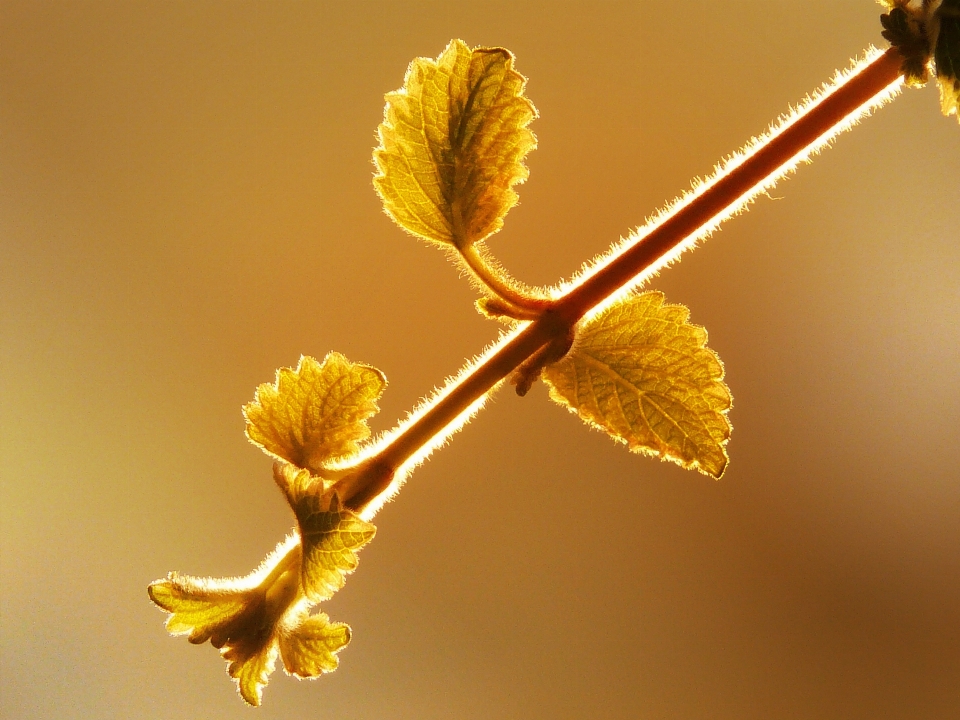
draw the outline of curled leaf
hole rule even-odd
[[[337,494],[324,495],[320,479],[310,477],[309,472],[295,468],[285,463],[277,463],[274,467],[275,480],[286,495],[297,518],[302,548],[301,584],[305,596],[315,602],[328,599],[344,585],[346,575],[354,571],[358,563],[356,552],[373,539],[377,528],[340,504]]]
[[[322,364],[312,357],[302,356],[296,369],[284,368],[278,370],[275,383],[259,385],[254,401],[244,406],[247,438],[270,455],[319,475],[326,461],[357,452],[357,442],[371,436],[365,420],[378,411],[377,402],[386,384],[385,376],[373,367],[351,362],[339,353],[328,353]]]
[[[252,643],[238,643],[224,648],[223,656],[228,662],[228,674],[237,681],[238,691],[245,702],[253,706],[259,706],[262,701],[262,692],[275,668],[278,649],[276,638],[271,634],[259,644]]]
[[[339,496],[309,470],[282,460],[274,464],[274,477],[296,516],[299,532],[289,537],[251,574],[242,578],[199,578],[172,573],[147,587],[151,601],[170,614],[166,628],[173,634],[188,634],[191,643],[210,642],[228,663],[228,674],[236,680],[241,698],[257,706],[279,655],[287,672],[303,678],[313,678],[337,668],[336,654],[350,642],[350,628],[342,623],[331,623],[324,613],[309,615],[310,607],[329,598],[344,585],[345,577],[357,567],[357,550],[374,538],[376,528],[340,504]],[[318,463],[338,453],[369,432],[363,420],[377,408],[374,402],[383,388],[383,377],[373,369],[347,362],[341,355],[330,354],[322,365],[311,358],[302,358],[297,370],[280,370],[276,384],[260,386],[256,401],[247,406],[248,435],[270,452]]]
[[[323,673],[335,671],[340,663],[336,654],[350,642],[351,636],[350,627],[343,623],[330,623],[328,616],[324,613],[320,613],[307,618],[297,625],[293,631],[280,635],[279,650],[286,672],[301,678],[315,678]]]
[[[526,79],[513,69],[513,55],[504,48],[470,48],[460,40],[452,40],[436,60],[418,58],[411,63],[402,88],[386,95],[385,119],[379,128],[380,145],[373,153],[378,172],[373,182],[388,214],[404,229],[426,240],[463,248],[486,238],[501,229],[504,216],[518,200],[512,185],[523,182],[529,173],[522,160],[536,145],[535,135],[526,127],[538,115],[533,105],[523,94]]]
[[[151,600],[171,615],[167,622],[167,629],[173,634],[189,633],[190,642],[197,644],[210,640],[228,662],[228,674],[237,681],[239,694],[250,705],[260,705],[262,690],[273,670],[278,652],[279,630],[296,611],[303,594],[300,590],[298,569],[299,549],[293,544],[286,555],[282,544],[258,570],[245,578],[235,579],[199,578],[172,573],[165,579],[154,582],[147,588]]]
[[[579,415],[585,422],[628,444],[631,450],[655,455],[720,478],[728,461],[725,447],[731,428],[726,415],[733,401],[723,379],[723,366],[715,353],[705,347],[707,336],[704,328],[687,323],[689,312],[684,306],[665,304],[662,292],[646,292],[632,297],[589,320],[579,329],[573,349],[562,359],[544,370],[543,377],[550,387],[550,397]]]
[[[200,645],[230,626],[249,605],[251,591],[228,587],[171,572],[165,580],[157,581],[148,586],[148,593],[153,602],[171,614],[166,623],[167,630],[174,635],[189,633],[189,642]]]
[[[326,613],[309,614],[309,608],[316,603],[307,595],[302,578],[301,546],[291,537],[270,555],[259,569],[246,577],[230,579],[199,578],[172,573],[147,587],[151,600],[169,614],[167,629],[173,634],[189,634],[190,643],[200,644],[209,640],[227,662],[227,672],[237,683],[237,689],[244,701],[255,706],[261,703],[263,690],[275,668],[276,658],[281,657],[286,671],[301,678],[314,678],[339,666],[336,654],[350,642],[351,630],[345,623],[331,623]],[[349,560],[336,562],[320,580],[336,586],[323,594],[324,600],[343,585],[344,566],[356,567],[356,556],[351,554]],[[329,558],[337,555],[334,549],[326,551]],[[321,577],[310,566],[314,577]],[[329,546],[331,534],[325,539]]]

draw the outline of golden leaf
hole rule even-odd
[[[684,306],[664,304],[663,293],[649,292],[633,296],[588,321],[579,330],[572,350],[561,360],[543,370],[552,398],[578,414],[584,421],[627,443],[631,450],[655,455],[720,478],[728,461],[724,447],[732,430],[726,415],[731,406],[731,395],[723,381],[723,366],[715,353],[705,347],[707,336],[704,328],[687,323],[689,312]]]
[[[245,702],[253,706],[259,706],[262,701],[262,692],[275,668],[275,663],[278,653],[277,639],[271,635],[262,645],[248,647],[244,644],[231,646],[225,649],[223,656],[229,661],[228,674],[237,681],[238,691]]]
[[[946,116],[956,113],[960,121],[960,0],[944,0],[936,12],[939,27],[934,55],[938,82],[940,91],[942,113]]]
[[[173,573],[147,587],[151,601],[170,614],[166,627],[172,635],[189,634],[190,643],[200,644],[209,640],[228,663],[228,674],[236,680],[240,696],[250,705],[259,705],[279,654],[288,673],[307,679],[336,669],[338,661],[335,655],[349,643],[351,630],[346,624],[332,623],[325,614],[308,615],[309,608],[330,597],[345,584],[345,576],[357,568],[357,551],[374,537],[377,528],[342,506],[336,492],[329,492],[324,480],[283,460],[274,464],[274,477],[296,515],[299,533],[288,537],[253,573],[241,578],[200,578]]]
[[[960,79],[948,77],[939,77],[938,82],[940,90],[941,105],[942,115],[947,116],[954,114],[958,115],[958,121],[960,121]]]
[[[249,605],[251,591],[187,576],[170,573],[166,579],[154,582],[148,588],[148,594],[154,603],[171,614],[166,623],[167,630],[174,635],[189,633],[189,642],[196,644],[204,643],[225,627],[229,626]]]
[[[356,552],[374,538],[376,527],[341,505],[337,494],[323,495],[322,480],[310,476],[308,471],[295,468],[285,463],[276,463],[274,467],[275,480],[287,496],[297,518],[302,548],[301,586],[306,597],[315,602],[328,599],[345,584],[345,575],[354,572],[358,563]]]
[[[505,215],[518,199],[511,186],[523,182],[530,174],[522,160],[536,145],[536,138],[526,126],[538,115],[532,103],[523,96],[526,79],[513,69],[513,55],[504,48],[470,48],[460,40],[453,40],[435,61],[419,57],[410,64],[402,89],[387,94],[383,122],[379,128],[380,145],[373,153],[378,172],[373,182],[388,214],[404,229],[426,240],[463,248],[486,238],[501,229]]]
[[[254,401],[243,407],[248,439],[271,455],[319,475],[325,461],[357,452],[357,442],[371,436],[365,420],[379,411],[376,403],[386,384],[384,374],[372,367],[351,362],[339,353],[328,353],[322,364],[312,357],[302,356],[296,369],[286,368],[278,370],[275,383],[259,385]]]
[[[339,666],[339,658],[335,655],[351,641],[351,630],[345,623],[330,623],[329,618],[324,612],[304,619],[292,632],[282,634],[279,643],[280,654],[286,671],[290,674],[302,678],[314,678],[325,672],[332,672]]]
[[[289,633],[292,629],[290,618],[300,615],[303,597],[299,583],[299,547],[288,540],[266,559],[258,570],[243,578],[226,579],[199,578],[172,573],[165,579],[154,582],[147,589],[152,601],[171,615],[167,622],[167,629],[173,634],[189,633],[190,642],[197,644],[210,640],[228,663],[228,674],[236,680],[241,697],[251,705],[260,705],[263,689],[274,669],[282,627]]]

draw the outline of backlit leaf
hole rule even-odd
[[[373,182],[388,214],[403,228],[424,239],[461,248],[487,238],[502,227],[503,217],[518,200],[512,186],[525,180],[529,173],[522,160],[536,145],[535,135],[526,127],[537,115],[533,104],[523,96],[525,78],[513,69],[513,54],[502,48],[470,48],[459,40],[453,40],[436,60],[418,58],[411,63],[402,88],[386,95],[385,119],[379,128],[380,146],[373,152],[378,173]]]
[[[262,700],[262,692],[275,668],[275,663],[278,653],[277,640],[271,635],[260,646],[246,643],[229,646],[222,655],[229,661],[228,674],[237,681],[238,690],[242,698],[250,705],[259,706]]]
[[[251,591],[217,586],[197,578],[171,573],[168,578],[151,584],[148,589],[151,600],[160,607],[170,613],[166,626],[168,631],[174,635],[189,633],[189,641],[196,644],[206,642],[215,633],[235,620],[248,606]]]
[[[357,442],[366,439],[371,434],[365,420],[378,411],[377,401],[386,385],[384,374],[372,367],[351,362],[339,353],[329,353],[322,364],[312,357],[302,356],[296,369],[284,368],[278,370],[275,383],[259,385],[254,401],[243,407],[248,438],[271,455],[317,474],[323,469],[323,462],[357,452]]]
[[[320,479],[311,477],[308,471],[297,469],[285,463],[277,463],[274,467],[275,480],[287,496],[297,518],[302,546],[302,563],[301,580],[303,592],[310,600],[318,602],[329,598],[345,584],[345,575],[354,571],[358,563],[356,552],[374,538],[376,527],[341,505],[336,494],[324,495],[322,486],[317,490]]]
[[[162,609],[172,614],[166,625],[171,634],[189,633],[190,642],[198,644],[209,640],[228,663],[228,674],[236,680],[241,697],[250,705],[259,705],[264,687],[275,666],[281,627],[291,631],[293,626],[289,616],[298,616],[302,598],[299,580],[299,547],[288,540],[272,553],[258,570],[243,578],[226,579],[200,578],[170,573],[166,579],[154,582],[148,588],[150,598]],[[292,551],[293,564],[283,562],[287,551]]]
[[[934,55],[937,78],[940,89],[942,111],[944,115],[957,114],[960,121],[960,0],[944,0],[937,11],[939,18],[939,30]]]
[[[664,304],[662,292],[647,292],[632,297],[589,320],[579,329],[573,349],[560,361],[544,369],[544,378],[549,385],[551,398],[575,411],[584,421],[627,443],[631,450],[653,454],[720,478],[728,461],[724,447],[731,433],[726,414],[731,406],[731,396],[723,380],[723,367],[715,353],[705,347],[707,336],[704,328],[687,323],[689,312],[684,306]]]
[[[330,623],[329,618],[324,612],[307,618],[291,632],[282,634],[279,643],[280,654],[287,673],[303,678],[314,678],[325,672],[333,672],[338,666],[339,660],[336,654],[350,642],[351,632],[349,626],[343,623]]]

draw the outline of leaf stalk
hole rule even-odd
[[[492,267],[484,256],[477,248],[476,244],[469,244],[458,248],[459,255],[478,281],[507,305],[502,308],[504,314],[514,319],[527,320],[538,316],[551,304],[547,299],[534,297],[521,292],[504,279],[502,272]]]

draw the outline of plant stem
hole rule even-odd
[[[745,208],[753,198],[771,188],[778,180],[830,142],[832,138],[890,98],[899,90],[902,56],[893,48],[857,65],[853,72],[833,83],[823,95],[809,103],[679,203],[639,231],[634,237],[582,277],[564,294],[554,299],[538,319],[507,335],[493,351],[437,395],[419,413],[376,446],[336,484],[345,505],[370,517],[399,485],[398,470],[421,458],[461,424],[491,390],[541,347],[565,333],[586,314],[626,293],[718,227],[723,221]],[[490,282],[471,266],[486,283]]]

